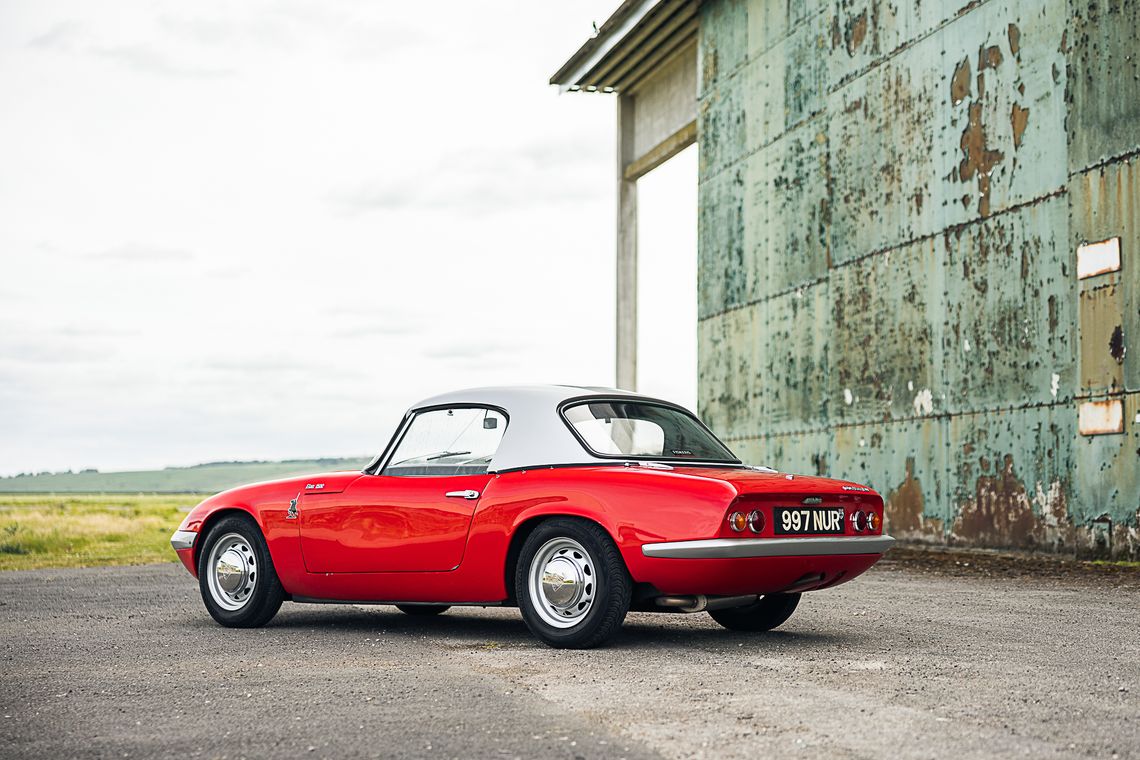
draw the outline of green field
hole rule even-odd
[[[176,557],[169,543],[170,537],[185,515],[204,496],[191,494],[171,495],[141,494],[119,495],[79,495],[69,494],[13,495],[0,494],[0,570],[137,564],[175,561]]]
[[[172,467],[160,470],[113,472],[100,472],[93,470],[78,472],[27,474],[0,478],[0,493],[71,493],[82,494],[107,493],[214,493],[248,483],[339,470],[361,470],[370,460],[366,458],[321,458],[305,460],[235,462],[219,462],[186,467]]]

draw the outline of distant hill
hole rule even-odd
[[[49,473],[0,477],[0,493],[213,493],[247,483],[336,470],[362,469],[371,458],[322,458],[309,460],[230,462],[209,463],[190,467],[173,467],[160,470],[143,471],[101,472],[90,470],[74,473]]]

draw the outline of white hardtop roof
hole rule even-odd
[[[501,443],[489,466],[490,472],[565,464],[612,464],[614,459],[595,456],[582,445],[559,414],[559,406],[569,400],[584,397],[625,397],[663,403],[659,400],[619,389],[563,385],[534,385],[488,387],[454,391],[425,399],[410,407],[408,414],[425,408],[453,405],[483,405],[497,407],[505,411],[508,417],[508,423]]]

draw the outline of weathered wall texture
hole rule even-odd
[[[895,0],[711,0],[702,5],[698,61],[700,174],[699,275],[701,414],[747,459],[868,482],[887,497],[889,530],[902,538],[976,546],[1034,548],[1130,556],[1140,555],[1140,226],[1140,3],[1096,0]],[[1122,270],[1079,281],[1075,272],[1078,244],[1120,236]],[[1079,435],[1078,406],[1083,400],[1124,399],[1124,434]]]

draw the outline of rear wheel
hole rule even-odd
[[[216,621],[224,626],[246,628],[263,626],[276,614],[285,598],[285,594],[274,568],[268,549],[260,530],[251,518],[235,515],[222,519],[211,528],[200,548],[198,568],[200,591],[207,610]]]
[[[439,615],[449,609],[449,605],[433,605],[429,604],[409,605],[403,605],[397,604],[397,609],[410,616],[423,617]]]
[[[801,593],[765,595],[754,603],[744,606],[709,611],[710,616],[720,624],[729,630],[756,632],[774,629],[789,619],[797,607]]]
[[[540,524],[527,539],[520,554],[515,575],[516,597],[525,622],[533,634],[550,646],[558,648],[588,648],[602,643],[619,629],[629,608],[632,583],[619,551],[606,531],[595,523],[571,518],[556,518]]]

